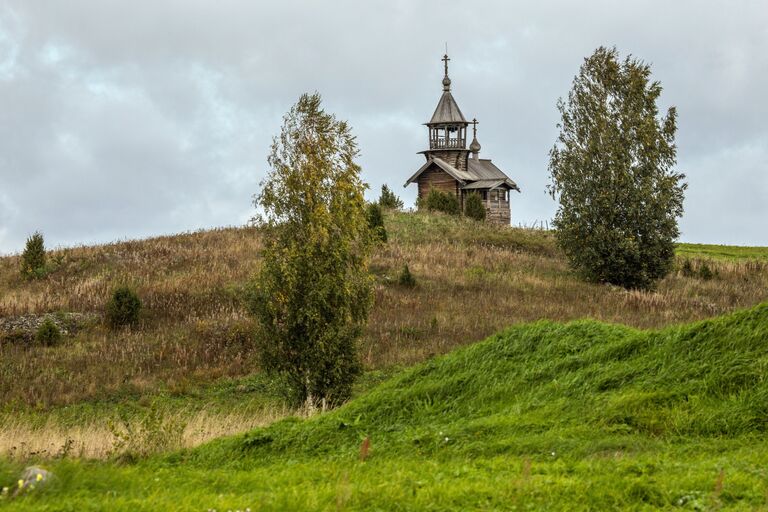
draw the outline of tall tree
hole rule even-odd
[[[361,368],[356,344],[372,303],[372,279],[368,271],[368,258],[374,241],[368,226],[363,193],[366,187],[360,176],[360,168],[355,162],[358,152],[357,145],[348,125],[322,110],[320,95],[303,95],[285,116],[280,136],[274,139],[268,162],[271,169],[253,203],[263,211],[257,218],[264,238],[263,259],[251,300],[251,308],[259,323],[263,369],[285,377],[295,401],[315,407],[341,403],[349,397],[352,385]]]
[[[677,219],[682,215],[685,184],[684,175],[675,171],[676,157],[675,135],[677,114],[674,107],[669,108],[665,116],[660,118],[657,104],[662,88],[658,81],[651,81],[650,66],[630,56],[620,61],[617,49],[601,47],[585,60],[574,80],[567,101],[558,100],[558,109],[562,117],[559,138],[550,153],[550,193],[560,204],[554,223],[558,244],[564,251],[574,269],[590,280],[615,284],[630,288],[649,288],[671,270],[674,260],[674,243],[679,234]]]

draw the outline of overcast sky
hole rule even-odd
[[[582,61],[599,45],[616,46],[622,56],[630,53],[652,64],[653,77],[663,83],[662,107],[678,106],[678,162],[689,183],[681,225],[683,241],[768,246],[768,4],[764,1],[610,1],[422,1],[218,1],[0,0],[0,254],[19,251],[30,232],[42,230],[49,246],[74,245],[244,223],[252,214],[251,198],[267,169],[266,159],[271,138],[279,132],[282,116],[303,92],[321,92],[326,109],[349,121],[359,141],[364,178],[371,185],[370,198],[377,197],[381,184],[388,183],[412,206],[416,188],[402,189],[403,182],[422,164],[427,138],[425,126],[440,96],[444,45],[448,42],[454,96],[467,118],[478,117],[481,157],[490,158],[522,187],[522,194],[512,195],[512,223],[528,225],[551,219],[557,206],[546,194],[548,153],[557,135],[557,98],[566,95]]]

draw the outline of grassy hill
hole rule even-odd
[[[338,410],[305,420],[288,419],[243,435],[217,440],[204,446],[131,463],[60,461],[47,464],[59,477],[47,487],[4,502],[8,510],[395,510],[618,510],[672,508],[695,510],[737,509],[752,510],[767,507],[768,457],[768,304],[713,319],[651,331],[587,320],[564,323],[541,321],[509,328],[481,342],[404,370]],[[0,462],[0,479],[9,485],[21,467],[21,463]]]
[[[18,256],[0,258],[0,317],[13,319],[49,314],[83,314],[73,334],[57,347],[35,347],[0,332],[0,451],[18,459],[64,452],[102,458],[115,450],[116,434],[158,420],[173,432],[163,449],[197,445],[204,440],[247,430],[291,413],[281,402],[279,390],[258,372],[251,333],[252,323],[242,303],[244,287],[258,267],[259,233],[252,228],[231,228],[95,246],[58,249],[51,252],[52,269],[42,281],[25,281],[18,274]],[[572,275],[547,231],[494,227],[440,215],[388,213],[385,220],[390,240],[375,255],[371,267],[377,277],[375,305],[360,350],[367,372],[358,389],[359,395],[396,371],[482,339],[510,325],[543,319],[560,321],[589,318],[641,328],[657,328],[698,320],[757,304],[768,299],[768,249],[721,248],[717,257],[707,248],[681,244],[680,268],[662,281],[655,292],[629,292],[619,288],[585,283]],[[146,307],[140,327],[115,333],[105,328],[100,317],[111,290],[124,282],[136,288]],[[397,286],[397,276],[406,262],[419,283],[414,290]]]

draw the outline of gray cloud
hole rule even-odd
[[[524,193],[514,196],[513,222],[527,224],[552,218],[556,206],[545,194],[547,156],[557,134],[555,101],[566,94],[583,58],[601,43],[649,61],[664,87],[663,103],[679,107],[679,168],[687,173],[690,184],[682,226],[684,241],[768,245],[768,234],[762,226],[767,216],[768,110],[763,91],[768,89],[768,9],[757,2],[645,2],[628,5],[605,1],[514,4],[507,2],[384,1],[284,2],[275,5],[241,1],[212,2],[177,0],[146,2],[5,0],[0,9],[0,253],[20,250],[29,232],[43,230],[50,245],[67,245],[241,223],[251,215],[250,198],[264,174],[270,140],[279,130],[282,115],[303,91],[321,91],[327,109],[350,121],[358,137],[365,177],[375,197],[382,182],[398,187],[419,166],[426,135],[423,127],[439,97],[443,43],[449,43],[454,94],[466,116],[479,118],[482,150],[521,184]],[[404,190],[403,197],[412,203],[416,191]]]

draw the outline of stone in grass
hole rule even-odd
[[[17,495],[25,491],[29,491],[46,484],[52,480],[55,474],[37,466],[30,466],[25,469],[18,481],[18,486],[14,494]]]

